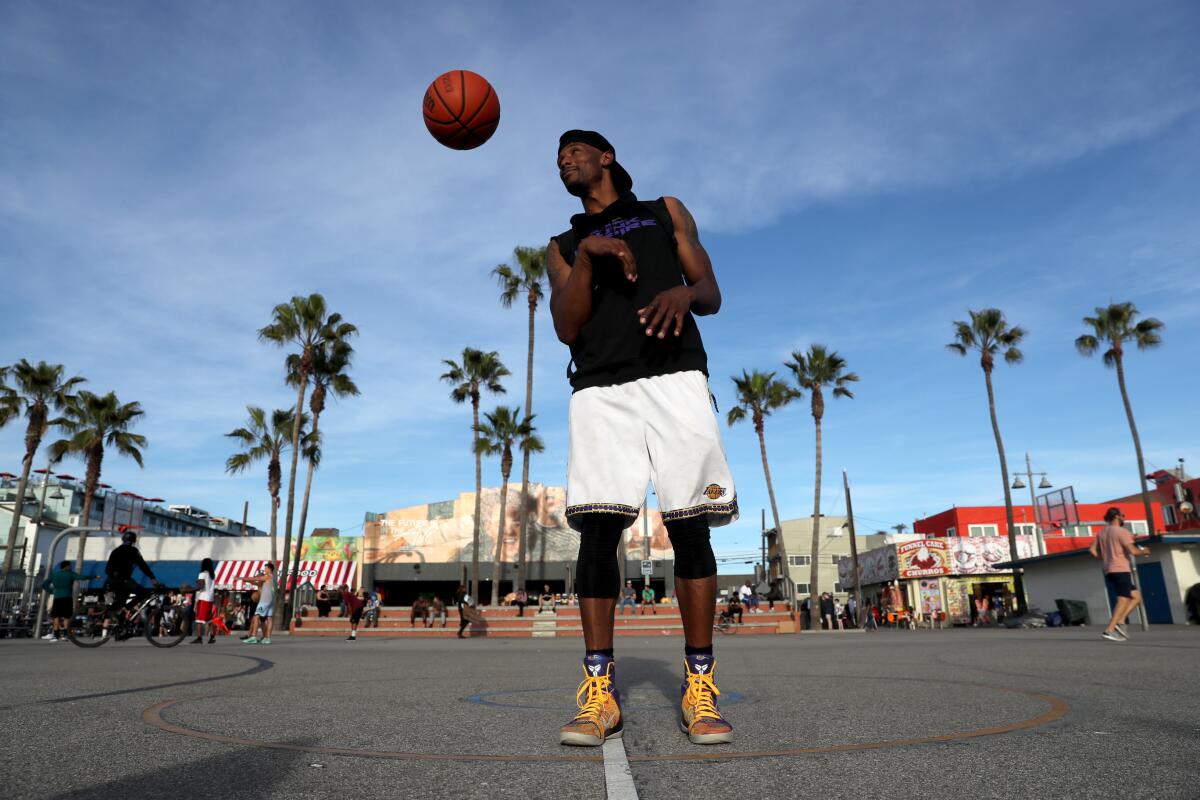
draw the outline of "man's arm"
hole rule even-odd
[[[595,261],[615,261],[630,282],[637,280],[636,261],[627,245],[620,239],[598,236],[588,236],[580,242],[572,265],[568,265],[560,250],[556,239],[552,239],[547,246],[547,268],[551,291],[550,308],[557,336],[562,343],[570,345],[576,340],[582,327],[591,318],[592,308],[593,266]]]
[[[1092,544],[1088,549],[1089,553],[1095,558],[1099,559],[1101,556],[1099,548],[1099,536],[1096,536],[1093,540]]]
[[[640,323],[646,326],[646,335],[665,339],[669,332],[675,336],[681,335],[685,316],[689,311],[697,315],[715,314],[719,311],[722,299],[709,256],[700,241],[695,220],[680,200],[673,197],[663,197],[675,230],[676,251],[687,286],[674,287],[657,295],[651,303],[638,311]]]
[[[1131,556],[1144,556],[1150,553],[1149,549],[1138,546],[1135,542],[1133,535],[1127,532],[1122,537],[1122,544],[1127,554]]]
[[[134,565],[144,574],[153,581],[157,581],[157,578],[149,567],[139,551],[135,551],[134,557],[135,559]]]

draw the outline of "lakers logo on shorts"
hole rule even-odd
[[[703,494],[711,500],[716,500],[722,497],[726,494],[727,490],[723,487],[714,483],[705,487]]]

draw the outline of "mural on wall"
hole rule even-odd
[[[356,537],[326,536],[313,536],[305,539],[302,545],[302,551],[297,560],[303,561],[353,561],[358,560],[360,539]]]
[[[1007,537],[950,537],[919,539],[899,544],[882,546],[859,554],[860,581],[862,585],[882,583],[899,578],[907,579],[948,575],[988,575],[1003,574],[1011,571],[997,565],[1010,561]],[[1017,535],[1018,558],[1032,557],[1035,551],[1033,536]],[[853,584],[851,561],[850,557],[844,557],[838,562],[839,580],[844,587]]]
[[[472,554],[474,492],[463,492],[457,499],[408,507],[377,515],[365,524],[362,543],[364,563],[437,563],[470,562]],[[529,485],[530,509],[526,558],[531,562],[574,561],[578,553],[579,535],[568,526],[564,515],[566,504],[565,488],[533,483]],[[493,559],[499,527],[500,493],[499,488],[484,488],[481,498],[480,562],[489,564]],[[517,559],[520,524],[520,487],[510,485],[507,499],[501,560],[512,563]],[[649,512],[650,558],[669,559],[673,556],[666,530],[657,511]],[[643,551],[643,522],[640,515],[624,533],[624,543],[630,559],[640,558]]]

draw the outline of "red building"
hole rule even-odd
[[[1148,533],[1143,505],[1139,498],[1137,502],[1123,500],[1100,504],[1075,504],[1078,521],[1064,527],[1051,527],[1043,523],[1041,532],[1048,553],[1064,552],[1090,546],[1092,537],[1103,525],[1104,514],[1109,507],[1116,506],[1126,515],[1126,524],[1135,535]],[[1008,536],[1005,506],[955,507],[914,522],[914,533],[932,537]],[[1033,535],[1038,533],[1033,507],[1028,505],[1013,505],[1015,533]],[[1165,530],[1162,508],[1156,505],[1152,507],[1156,531]]]

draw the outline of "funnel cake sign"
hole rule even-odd
[[[943,539],[921,539],[896,546],[898,559],[899,577],[904,578],[930,577],[946,575],[952,572],[948,542]]]

